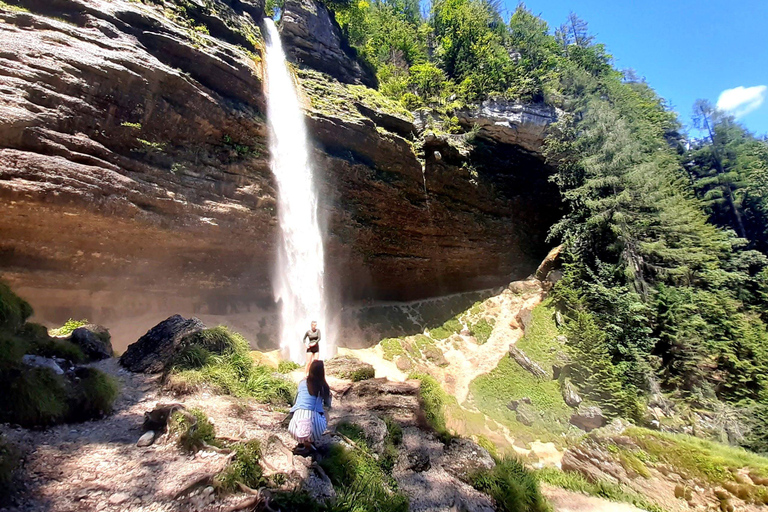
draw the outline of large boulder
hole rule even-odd
[[[285,0],[280,29],[287,55],[293,60],[328,74],[342,82],[376,87],[376,79],[374,73],[357,60],[356,53],[343,38],[338,23],[323,3],[315,0]]]
[[[606,425],[607,421],[600,408],[596,406],[585,406],[582,404],[572,415],[570,419],[570,423],[587,432]]]
[[[564,400],[569,407],[577,408],[582,402],[582,399],[579,395],[575,386],[571,382],[571,381],[567,379],[563,381],[561,392]]]
[[[441,465],[445,471],[462,481],[469,482],[470,476],[477,471],[493,469],[495,463],[489,452],[469,439],[461,438],[455,438],[450,441],[445,450],[444,456],[441,460]]]
[[[325,369],[327,374],[338,378],[351,380],[355,382],[374,378],[375,371],[372,365],[364,362],[354,357],[348,356],[337,356],[325,362]]]
[[[134,372],[155,373],[162,372],[177,354],[183,345],[185,338],[190,335],[205,329],[205,325],[197,318],[186,319],[178,315],[173,315],[155,326],[136,342],[128,346],[127,350],[120,359],[120,363],[129,370]]]
[[[111,358],[113,355],[113,350],[111,342],[111,336],[108,329],[102,326],[94,324],[87,324],[76,329],[72,332],[70,340],[80,348],[89,360],[94,361]]]

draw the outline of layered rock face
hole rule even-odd
[[[264,348],[271,345],[275,322],[270,278],[276,251],[277,229],[275,187],[269,167],[261,62],[260,5],[243,1],[141,3],[125,0],[24,0],[28,13],[0,9],[0,199],[0,271],[6,280],[35,306],[39,321],[54,323],[78,316],[109,326],[119,352],[159,321],[175,313],[198,316],[209,325],[224,320]],[[343,104],[343,108],[326,108],[307,92],[308,121],[327,232],[326,264],[331,290],[338,306],[365,299],[407,300],[494,286],[531,273],[545,253],[544,234],[558,214],[559,202],[535,147],[542,125],[523,118],[506,121],[518,139],[481,129],[474,142],[454,136],[413,136],[418,131],[407,114],[388,114],[364,99],[346,101],[347,87],[320,73],[300,81],[308,92],[320,75],[328,100]],[[333,60],[345,52],[337,29],[323,6],[304,2],[286,5],[284,33],[289,54],[351,83],[370,83],[355,60]],[[308,9],[330,35],[311,44],[326,57],[312,63],[300,56],[307,35],[293,29]],[[481,125],[477,113],[465,122]]]

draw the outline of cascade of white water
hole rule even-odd
[[[328,318],[324,282],[324,251],[322,235],[318,219],[318,200],[309,153],[305,123],[292,76],[287,66],[279,34],[273,20],[266,18],[265,23],[267,34],[266,56],[268,119],[271,130],[270,145],[272,169],[278,185],[278,213],[281,237],[274,283],[275,299],[281,303],[281,332],[280,345],[283,356],[300,363],[306,359],[302,339],[312,320],[316,320],[321,331],[320,358],[325,358],[334,355],[333,333],[328,331]]]

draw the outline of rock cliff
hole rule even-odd
[[[101,0],[21,0],[17,3],[29,12],[0,8],[0,86],[3,90],[0,110],[0,272],[16,289],[35,304],[39,321],[60,322],[73,315],[111,325],[117,349],[172,312],[201,316],[239,315],[257,318],[236,327],[267,344],[274,320],[255,313],[273,306],[270,275],[276,250],[275,186],[269,168],[261,60],[262,42],[258,23],[264,6],[242,0],[203,2]],[[363,299],[414,299],[498,285],[532,272],[546,251],[545,232],[558,215],[559,201],[537,150],[548,121],[546,117],[519,116],[497,131],[501,106],[485,118],[485,107],[463,114],[460,122],[481,127],[477,137],[434,135],[415,126],[410,114],[385,103],[379,94],[359,84],[371,84],[370,77],[344,46],[335,23],[323,6],[305,2],[288,2],[282,31],[289,51],[299,63],[328,238],[327,265],[338,299],[347,303]],[[313,66],[340,78],[340,82],[303,66]],[[324,27],[307,34],[298,29],[314,24]]]

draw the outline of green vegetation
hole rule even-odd
[[[142,149],[147,150],[151,150],[161,152],[166,150],[167,143],[163,142],[155,142],[149,141],[145,139],[139,138],[135,139],[142,145]]]
[[[259,463],[261,456],[261,443],[257,440],[252,440],[245,443],[237,443],[230,446],[235,452],[234,460],[215,478],[215,484],[218,489],[224,492],[234,492],[239,491],[239,484],[242,484],[253,489],[260,487],[263,482],[263,471]]]
[[[382,466],[391,468],[391,458],[381,457],[378,462],[373,456],[362,431],[359,427],[348,425],[339,425],[357,445],[351,449],[338,444],[331,445],[329,455],[319,462],[336,489],[337,497],[328,504],[326,510],[331,511],[369,512],[388,511],[399,511],[406,512],[408,508],[408,499],[402,494],[397,492],[395,483]],[[382,460],[389,461],[382,465]]]
[[[562,471],[552,468],[546,468],[535,471],[536,477],[542,482],[565,489],[607,499],[611,501],[629,503],[649,512],[665,512],[663,508],[648,500],[643,496],[623,486],[603,480],[592,482],[579,473]]]
[[[170,418],[168,428],[169,436],[176,439],[178,447],[187,452],[193,453],[215,443],[215,427],[208,419],[204,412],[199,409],[191,409],[188,411],[175,411]]]
[[[474,336],[478,344],[485,344],[489,339],[496,321],[492,319],[490,321],[486,318],[482,318],[475,323],[469,325],[469,330],[472,336]]]
[[[78,368],[75,372],[75,376],[78,380],[78,386],[71,391],[69,396],[70,410],[70,419],[81,421],[102,416],[111,413],[113,404],[119,393],[119,385],[115,378],[93,368]]]
[[[438,340],[446,339],[462,330],[462,325],[456,317],[455,317],[448,320],[444,323],[441,326],[429,329],[429,334],[433,339]]]
[[[123,127],[132,128],[132,129],[141,130],[142,128],[142,124],[140,123],[125,122],[121,123],[122,128]]]
[[[85,325],[89,324],[88,319],[80,320],[76,320],[69,318],[61,327],[57,328],[49,329],[50,336],[63,337],[67,336],[73,332],[76,329]]]
[[[0,9],[8,10],[18,12],[30,12],[29,10],[23,7],[16,5],[10,4],[4,1],[0,1]]]
[[[17,424],[27,427],[47,426],[66,421],[83,421],[110,413],[118,391],[115,379],[95,369],[79,368],[72,375],[58,375],[49,368],[28,366],[21,361],[26,354],[52,358],[61,358],[73,363],[86,361],[80,348],[68,341],[52,339],[43,325],[24,322],[34,313],[29,304],[14,294],[5,283],[0,282],[0,376],[0,421]]]
[[[247,341],[239,334],[230,332],[226,327],[220,326],[198,332],[187,340],[185,348],[178,356],[174,362],[167,378],[167,384],[170,389],[179,393],[190,392],[204,385],[210,386],[217,392],[245,398],[254,398],[261,402],[277,404],[289,404],[296,392],[296,385],[265,365],[256,365],[249,353],[250,349]]]
[[[631,428],[624,433],[630,437],[646,452],[654,459],[673,466],[679,472],[691,478],[697,478],[716,484],[722,484],[729,481],[734,481],[733,471],[746,467],[752,474],[762,477],[768,477],[768,458],[757,455],[743,449],[685,435],[671,434],[637,428]]]
[[[384,358],[390,361],[394,360],[397,356],[404,355],[406,353],[403,347],[399,338],[386,338],[380,342],[381,347],[384,353]]]
[[[538,379],[524,369],[510,357],[504,357],[493,371],[476,379],[470,385],[471,397],[476,407],[483,413],[497,421],[514,429],[522,440],[532,441],[538,438],[559,443],[564,442],[561,434],[566,431],[571,410],[562,399],[559,381],[547,379]],[[553,318],[554,309],[548,301],[533,309],[532,322],[524,337],[515,345],[544,369],[550,371],[558,352],[565,349],[556,339],[559,332]],[[531,398],[531,405],[541,414],[535,418],[533,425],[527,426],[518,422],[516,413],[506,407],[512,400],[519,400],[525,397]]]
[[[25,301],[12,292],[8,285],[0,280],[0,329],[11,331],[15,331],[21,328],[26,321],[33,313],[32,307]]]
[[[504,512],[548,512],[550,508],[539,490],[539,484],[535,474],[526,469],[523,463],[514,457],[497,461],[496,467],[489,470],[482,471],[471,476],[471,484],[477,489],[490,495],[494,500],[499,511]]]
[[[292,361],[279,361],[277,371],[283,374],[287,374],[301,368],[301,365]]]
[[[397,102],[385,96],[378,91],[363,86],[343,84],[317,71],[303,68],[296,71],[301,81],[302,89],[309,97],[313,108],[321,112],[352,119],[360,119],[364,118],[354,104],[359,103],[373,110],[408,119],[412,119],[410,112]]]
[[[427,423],[438,435],[444,442],[453,437],[449,431],[446,425],[445,408],[451,401],[455,402],[455,398],[448,396],[435,378],[427,374],[415,373],[409,375],[409,379],[417,379],[421,381],[420,392],[421,407]]]

